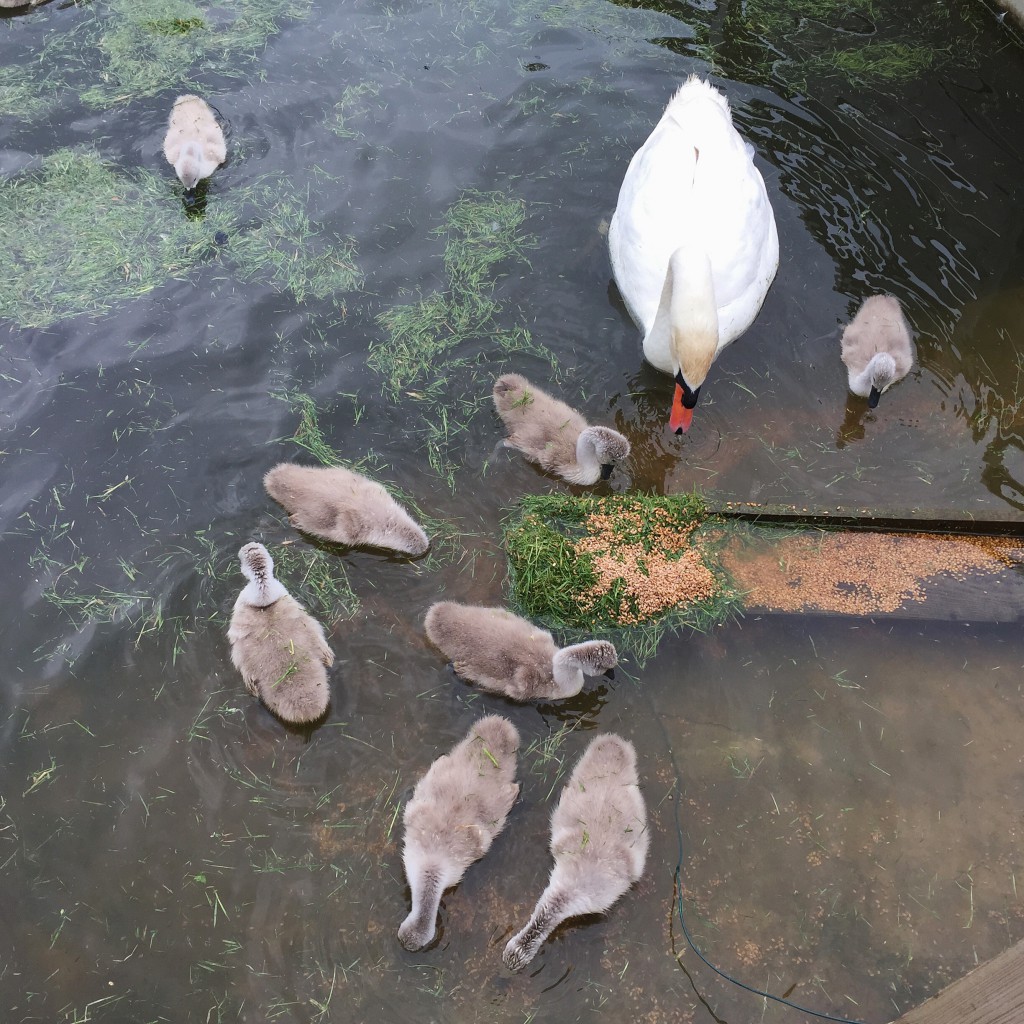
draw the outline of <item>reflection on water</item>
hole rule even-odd
[[[985,515],[1024,504],[1024,452],[1015,333],[1022,311],[1021,49],[983,6],[939,24],[918,4],[904,22],[944,48],[954,29],[971,41],[959,60],[937,60],[909,84],[849,77],[805,59],[870,31],[857,11],[773,37],[765,3],[677,6],[482,2],[464,10],[355,1],[280,23],[254,75],[198,82],[235,126],[231,158],[190,213],[208,217],[267,176],[289,183],[315,231],[356,241],[364,289],[322,299],[239,277],[230,258],[275,210],[260,209],[204,262],[102,315],[61,319],[45,330],[1,326],[3,579],[0,643],[9,652],[0,723],[0,869],[10,892],[1,920],[17,941],[0,980],[5,1020],[560,1021],[796,1021],[803,1015],[756,999],[714,975],[686,950],[672,912],[679,821],[685,848],[683,905],[691,931],[714,963],[748,983],[835,1015],[886,1021],[1024,935],[1018,890],[1022,641],[1012,627],[788,618],[738,621],[703,637],[667,638],[655,658],[560,704],[519,707],[458,682],[421,635],[422,614],[437,597],[488,603],[502,600],[501,518],[519,495],[563,486],[495,446],[503,432],[487,401],[492,375],[514,368],[629,436],[635,454],[611,488],[706,489],[723,498]],[[716,362],[688,436],[666,430],[671,380],[641,363],[637,336],[610,282],[604,234],[625,166],[680,79],[712,57],[770,189],[782,242],[781,269],[756,324]],[[300,543],[262,491],[262,473],[281,458],[298,457],[299,393],[311,396],[324,443],[404,490],[456,537],[420,564],[363,553],[336,556],[355,599],[323,614],[336,659],[328,721],[309,735],[290,733],[249,698],[231,665],[223,629],[241,584],[235,553],[244,540]],[[564,924],[521,978],[501,968],[503,943],[526,921],[549,869],[548,816],[568,770],[596,728],[618,731],[636,743],[653,832],[647,875],[605,918]],[[522,797],[491,851],[443,901],[437,946],[411,955],[395,939],[409,902],[400,857],[400,808],[423,770],[490,710],[508,715],[520,731]],[[0,169],[14,175],[55,150],[89,141],[120,168],[158,170],[170,88],[97,115],[70,92],[39,91],[0,118]],[[921,365],[871,412],[847,393],[837,334],[867,293],[898,294],[915,331]],[[452,342],[460,279],[438,232],[468,189],[523,203],[529,246],[490,267],[468,308],[488,314]],[[78,33],[103,6],[50,4],[0,20],[0,91],[10,67],[27,67],[50,34],[66,34],[88,76],[103,62]],[[392,342],[395,309],[444,309],[435,329],[448,342],[418,380],[390,382],[367,361],[370,347]],[[297,560],[289,586],[313,602],[308,562]],[[896,40],[879,14],[875,44]]]

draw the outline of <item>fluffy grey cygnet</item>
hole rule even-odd
[[[326,667],[332,666],[334,658],[321,625],[305,611],[273,575],[273,560],[264,545],[250,541],[239,550],[242,571],[249,581],[235,602],[228,631],[232,661],[241,674],[250,693],[259,698],[271,712],[286,722],[299,725],[317,721],[327,712],[330,695]]]
[[[442,893],[460,880],[469,866],[485,854],[501,830],[520,789],[514,780],[519,736],[513,725],[502,716],[493,715],[480,719],[450,753],[437,759],[418,783],[404,813],[404,866],[412,897],[412,909],[397,931],[400,942],[409,950],[420,950],[433,940],[436,930],[436,919]]]
[[[520,701],[562,699],[574,696],[582,689],[585,675],[595,676],[613,670],[617,663],[616,648],[608,641],[589,641],[558,649],[550,632],[540,629],[525,619],[499,607],[472,606],[443,600],[431,606],[423,623],[428,639],[453,663],[456,674],[486,690]]]
[[[868,398],[869,408],[875,408],[882,393],[909,372],[914,363],[914,347],[910,330],[905,319],[898,299],[889,295],[875,295],[865,300],[853,320],[844,330],[841,340],[841,357],[848,370],[849,388],[856,395]]]
[[[382,485],[360,474],[341,467],[311,467],[288,463],[282,463],[269,470],[263,480],[268,494],[289,513],[291,525],[302,531],[343,545],[379,547],[417,556],[426,552],[430,546],[427,535],[402,506],[397,503]]]
[[[170,114],[163,149],[164,155],[187,190],[194,189],[199,180],[210,176],[226,158],[227,152],[223,132],[211,107],[200,97],[189,94],[177,97]]]
[[[609,477],[616,463],[623,461],[630,454],[630,444],[623,435],[609,428],[589,425],[580,413],[536,387],[520,375],[510,373],[497,378],[493,390],[495,407],[509,433],[504,445],[518,449],[530,460],[573,484],[588,485]]]
[[[548,885],[539,900],[528,924],[507,943],[503,956],[506,966],[517,972],[531,962],[547,937],[563,920],[584,914],[603,913],[643,874],[649,843],[645,803],[638,787],[635,750],[632,744],[615,734],[597,735],[580,758],[552,816],[550,849],[555,861]]]

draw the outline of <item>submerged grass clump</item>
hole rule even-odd
[[[292,595],[318,618],[332,622],[342,618],[351,618],[360,610],[360,602],[351,585],[343,561],[333,553],[305,543],[287,542],[273,548],[271,553],[275,563],[275,573]]]
[[[744,59],[752,68],[759,64],[763,75],[784,81],[789,87],[804,90],[810,81],[826,77],[841,77],[854,84],[883,86],[912,81],[934,67],[951,59],[953,52],[946,40],[957,38],[957,61],[972,62],[976,34],[970,22],[975,15],[968,12],[954,14],[946,5],[932,5],[924,16],[916,20],[893,13],[898,10],[871,0],[808,0],[797,7],[785,0],[748,0],[733,17],[734,25],[732,36],[745,37],[761,54],[744,47]],[[728,59],[721,65],[729,71]]]
[[[642,658],[651,655],[665,628],[691,627],[702,631],[724,620],[741,608],[737,591],[719,566],[705,557],[710,545],[698,532],[709,516],[703,500],[696,495],[671,496],[637,495],[592,496],[550,495],[524,497],[505,528],[504,541],[508,559],[510,592],[515,605],[528,616],[554,628],[578,629],[593,633],[625,630],[623,642]]]
[[[309,222],[298,199],[285,184],[264,181],[249,189],[211,202],[203,219],[186,217],[170,180],[142,169],[129,174],[115,169],[90,149],[62,149],[44,159],[40,169],[0,184],[0,316],[26,327],[42,327],[72,315],[101,313],[215,259],[233,266],[241,279],[260,279],[280,289],[292,291],[299,302],[309,295],[322,298],[359,287],[361,281],[351,240],[327,241]],[[239,231],[244,215],[266,210],[262,224]],[[230,242],[221,250],[214,240],[222,230]]]
[[[487,366],[487,383],[476,370],[484,355],[521,353],[545,360],[554,370],[557,363],[549,350],[534,341],[524,326],[504,327],[501,323],[502,308],[493,295],[500,264],[515,260],[526,262],[526,250],[537,243],[521,229],[527,213],[523,201],[501,192],[466,191],[448,210],[443,224],[432,233],[446,238],[443,258],[447,287],[413,303],[394,307],[378,317],[387,339],[372,344],[368,364],[382,376],[384,394],[396,402],[403,394],[417,402],[424,419],[423,433],[430,466],[455,492],[454,438],[467,431],[474,415],[489,394],[492,365]],[[455,371],[470,367],[468,387],[453,396],[451,384]],[[480,353],[478,343],[485,341],[490,352]]]
[[[864,83],[879,81],[892,83],[912,80],[919,77],[943,59],[948,52],[928,46],[896,42],[889,42],[842,50],[830,50],[804,62],[803,71],[805,75],[838,75],[852,82]]]
[[[444,266],[449,285],[444,291],[433,293],[412,304],[397,306],[380,315],[379,321],[389,338],[371,346],[369,365],[384,377],[385,393],[396,400],[401,391],[425,379],[429,382],[444,377],[444,370],[467,364],[469,357],[454,354],[466,342],[488,336],[503,352],[532,346],[526,329],[503,330],[496,320],[501,308],[492,295],[497,265],[512,260],[526,261],[525,252],[536,240],[520,231],[526,214],[524,201],[499,192],[483,193],[468,190],[447,212],[444,223],[432,233],[445,237]]]
[[[364,119],[371,109],[370,101],[378,96],[382,87],[379,83],[367,82],[356,85],[346,86],[342,91],[341,96],[334,106],[332,114],[327,123],[327,127],[341,138],[355,138],[359,133],[352,127],[352,122]]]
[[[234,0],[229,4],[192,3],[187,0],[110,0],[92,8],[93,15],[72,33],[57,34],[44,49],[45,66],[63,68],[66,86],[73,87],[77,68],[89,73],[89,85],[80,92],[85,103],[98,109],[123,104],[140,97],[154,95],[170,88],[191,88],[193,82],[206,73],[239,75],[241,65],[251,65],[284,19],[304,18],[312,8],[311,0]],[[97,55],[100,71],[96,73]]]

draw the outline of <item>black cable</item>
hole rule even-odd
[[[813,1010],[740,981],[712,963],[696,944],[685,922],[683,908],[682,871],[685,857],[682,831],[679,816],[679,805],[682,794],[682,782],[679,768],[662,719],[656,712],[652,699],[648,693],[648,700],[654,720],[658,722],[665,741],[665,745],[671,759],[676,781],[676,796],[674,802],[674,811],[679,853],[677,864],[674,873],[674,882],[676,891],[677,915],[681,929],[690,947],[703,963],[720,977],[742,989],[762,998],[768,999],[817,1018],[842,1024],[865,1024],[865,1022]]]

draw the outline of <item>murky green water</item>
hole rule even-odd
[[[188,215],[160,151],[166,113],[176,92],[199,88],[231,123],[230,154],[175,253],[127,238],[122,280],[77,293],[77,307],[23,305],[17,288],[1,326],[3,601],[0,851],[6,948],[0,982],[6,1021],[694,1021],[811,1020],[719,980],[688,951],[672,916],[678,817],[686,844],[684,910],[709,959],[747,983],[836,1016],[885,1022],[1024,935],[1020,897],[1024,641],[1015,627],[781,618],[735,622],[706,637],[669,638],[651,662],[560,706],[511,707],[456,682],[421,636],[421,616],[435,598],[501,600],[500,517],[518,495],[561,486],[494,447],[501,433],[487,402],[492,375],[511,368],[549,384],[632,439],[634,460],[612,485],[676,491],[698,485],[728,499],[1005,514],[1024,505],[1024,428],[1018,336],[1024,317],[1024,151],[1020,148],[1022,37],[983,4],[807,4],[799,19],[780,4],[432,3],[268,3],[271,25],[256,26],[260,3],[125,5],[95,1],[0,15],[0,173],[14,180],[60,149],[90,145],[116,174],[105,203],[151,171],[162,180],[143,223]],[[778,220],[783,262],[757,323],[716,363],[689,436],[667,434],[668,379],[640,363],[638,340],[612,284],[603,234],[625,167],[679,80],[711,62],[762,167]],[[636,741],[654,837],[645,878],[607,917],[560,929],[524,978],[503,971],[500,949],[529,913],[549,866],[546,824],[554,793],[594,728],[617,730]],[[522,796],[494,850],[444,899],[438,947],[406,954],[394,934],[409,906],[400,857],[400,807],[423,769],[487,710],[507,712],[522,733]],[[302,550],[261,488],[262,472],[280,458],[309,458],[295,442],[302,395],[312,397],[326,444],[403,488],[451,537],[420,565],[359,553],[338,559]],[[250,699],[229,662],[225,620],[241,584],[234,553],[249,538],[294,556],[285,582],[325,620],[337,655],[329,720],[309,737],[289,732]],[[921,366],[869,415],[847,400],[837,331],[866,293],[897,293],[916,331]],[[163,75],[152,89],[115,60],[125,31],[142,32]],[[74,275],[38,267],[30,286],[45,297]],[[353,260],[344,284],[318,288],[333,254]],[[230,35],[241,24],[266,36],[267,49]]]

